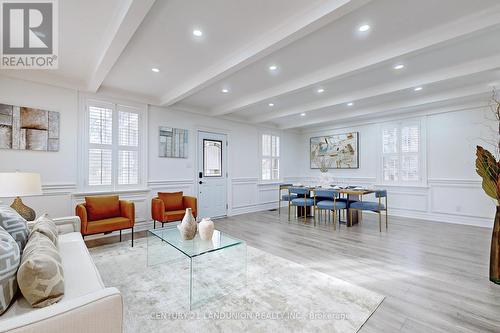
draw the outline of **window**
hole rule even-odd
[[[278,180],[280,177],[279,167],[280,147],[280,140],[279,136],[272,135],[266,134],[262,134],[262,180]]]
[[[405,122],[387,125],[382,128],[382,159],[383,181],[388,182],[419,182],[421,178],[420,175],[420,124],[417,122]]]
[[[140,141],[141,109],[124,105],[107,103],[96,101],[87,101],[86,106],[85,118],[87,139],[84,160],[86,165],[84,178],[86,188],[107,188],[111,189],[138,186],[141,182],[141,156]]]

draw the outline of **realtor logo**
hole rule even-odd
[[[1,28],[1,68],[18,69],[57,69],[58,65],[58,58],[57,53],[58,49],[57,20],[57,0],[34,0],[30,1],[22,0],[0,0],[0,16],[2,21]]]

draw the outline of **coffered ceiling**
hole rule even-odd
[[[425,108],[439,108],[485,99],[494,85],[500,86],[500,3],[496,0],[329,0],[126,0],[87,1],[67,0],[60,2],[60,69],[51,71],[0,71],[2,75],[94,92],[99,91],[157,105],[168,106],[179,110],[285,129],[303,129],[398,113],[405,114]]]

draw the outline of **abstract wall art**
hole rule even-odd
[[[310,138],[310,169],[348,169],[359,168],[358,134],[358,132],[349,132],[351,133],[346,133],[327,136],[314,137]]]
[[[159,131],[159,157],[176,158],[188,158],[188,130],[168,127],[160,126]]]
[[[60,129],[60,116],[59,112],[49,111],[40,109],[3,104],[0,104],[0,149],[32,150],[39,151],[50,151],[52,152],[59,151],[60,137],[59,133]]]

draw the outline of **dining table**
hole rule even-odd
[[[306,187],[310,192],[313,197],[315,189],[321,188],[322,190],[326,190],[330,189],[334,190],[338,192],[340,196],[339,200],[342,200],[346,202],[346,216],[343,221],[339,214],[339,223],[345,224],[349,227],[353,225],[358,224],[359,218],[359,214],[358,210],[353,210],[351,213],[350,206],[353,202],[361,200],[363,196],[371,194],[376,191],[373,189],[369,189],[358,186],[335,186],[313,185],[312,184],[299,186],[302,187]],[[303,217],[305,213],[307,217],[312,216],[312,211],[309,207],[305,207],[297,206],[298,217]],[[295,186],[299,187],[298,185]]]

